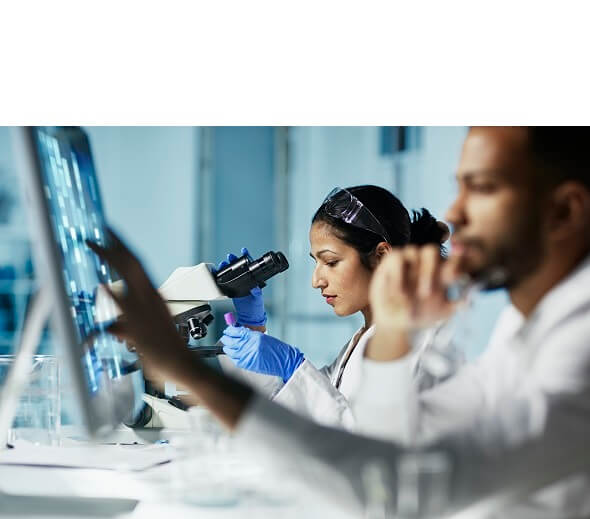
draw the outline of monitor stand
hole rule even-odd
[[[34,296],[28,309],[19,347],[15,354],[14,362],[0,391],[0,451],[7,448],[8,434],[12,425],[21,394],[28,382],[33,364],[33,358],[38,346],[43,330],[51,312],[51,300],[48,290],[42,286]]]

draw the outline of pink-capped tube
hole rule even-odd
[[[224,314],[224,318],[225,322],[228,326],[234,326],[238,323],[237,322],[235,315],[231,312],[229,312]]]

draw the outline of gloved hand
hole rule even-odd
[[[224,346],[223,350],[235,363],[238,367],[264,374],[280,376],[286,383],[297,368],[304,360],[304,354],[297,349],[271,336],[244,327],[228,326],[224,331],[220,340]]]
[[[237,315],[237,322],[239,325],[262,326],[266,324],[267,320],[262,293],[262,290],[258,287],[254,287],[247,296],[232,299]],[[216,270],[219,271],[237,258],[233,253],[228,253],[226,261],[221,261]],[[250,254],[246,248],[241,248],[241,255]]]

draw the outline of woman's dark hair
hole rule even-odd
[[[375,216],[388,233],[393,247],[411,244],[421,245],[430,244],[436,244],[440,246],[443,238],[448,232],[444,226],[440,225],[427,209],[423,208],[419,211],[412,211],[412,217],[397,197],[383,188],[371,184],[345,188],[352,194]],[[336,236],[359,252],[363,265],[372,270],[371,257],[379,243],[387,240],[381,236],[373,232],[356,227],[330,215],[326,212],[326,208],[323,203],[312,218],[312,224],[322,222],[332,227]],[[445,250],[441,245],[441,255]]]

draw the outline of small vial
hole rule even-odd
[[[225,322],[228,326],[234,326],[238,323],[237,322],[235,315],[231,312],[229,312],[224,314],[224,318]]]

